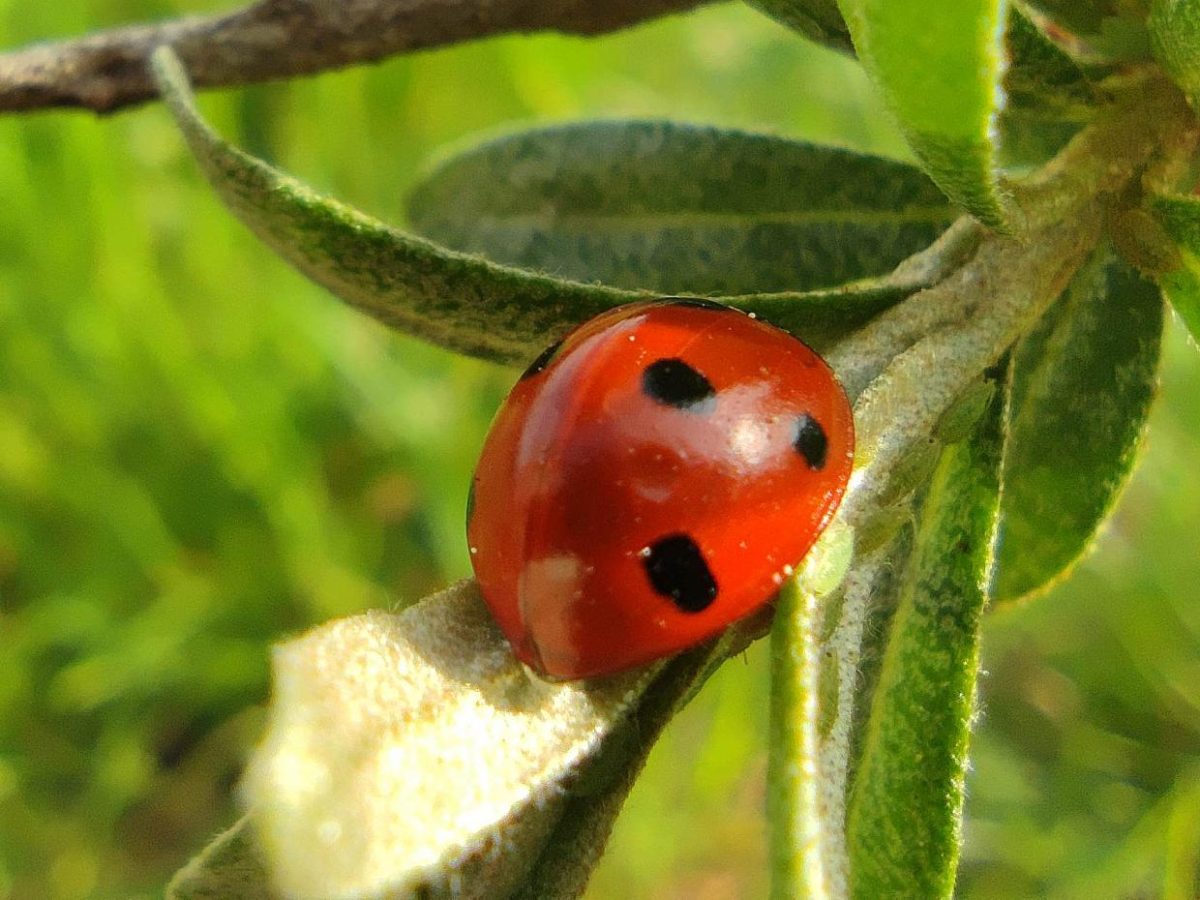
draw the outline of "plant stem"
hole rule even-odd
[[[851,526],[859,526],[872,514],[897,463],[932,434],[937,421],[961,392],[1031,327],[1065,287],[1102,236],[1106,214],[1174,133],[1191,127],[1193,121],[1181,96],[1162,82],[1152,81],[1136,87],[1118,108],[1082,132],[1050,164],[1016,189],[1027,229],[1018,236],[987,235],[971,259],[948,278],[892,308],[836,348],[828,359],[852,396],[856,396],[855,415],[860,450],[855,476],[839,515]]]
[[[817,700],[819,670],[817,593],[803,586],[803,576],[790,579],[780,592],[771,640],[771,725],[768,788],[769,815],[771,823],[772,900],[824,900],[828,895],[824,865],[824,829],[818,802],[818,785],[824,781],[819,766]],[[789,748],[786,754],[774,752],[777,748]]]

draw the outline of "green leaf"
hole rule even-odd
[[[1160,195],[1150,199],[1149,208],[1170,239],[1175,243],[1179,256],[1179,265],[1159,275],[1158,280],[1164,293],[1188,328],[1193,338],[1200,341],[1200,197],[1185,195]]]
[[[1154,0],[1148,22],[1152,49],[1155,57],[1188,97],[1194,108],[1200,99],[1200,5],[1193,0]]]
[[[254,831],[274,884],[289,897],[453,896],[456,881],[479,886],[478,898],[508,897],[523,883],[569,802],[567,788],[600,756],[660,673],[653,667],[594,682],[551,683],[530,677],[515,658],[472,582],[462,582],[395,615],[377,611],[327,623],[274,649],[272,702],[263,739],[246,768],[240,794],[252,811]]]
[[[441,164],[411,195],[408,218],[418,232],[456,250],[478,253],[503,264],[544,271],[560,278],[675,294],[721,295],[810,290],[886,273],[905,258],[927,246],[955,217],[953,208],[923,173],[909,165],[876,157],[769,136],[661,121],[601,121],[566,125],[513,134],[466,151]]]
[[[215,189],[233,213],[289,263],[343,300],[385,324],[455,350],[502,362],[520,362],[532,357],[552,336],[606,309],[638,297],[636,293],[570,282],[505,267],[446,249],[390,227],[315,191],[226,143],[198,116],[184,71],[169,48],[161,48],[153,58],[156,81],[192,151]]]
[[[460,352],[503,363],[524,364],[569,329],[604,310],[655,294],[569,281],[502,265],[448,249],[391,227],[316,191],[224,142],[198,115],[185,75],[171,49],[163,47],[153,55],[155,80],[205,175],[232,212],[280,256],[341,299],[384,324]],[[954,239],[946,257],[907,267],[896,276],[821,291],[760,294],[717,298],[768,319],[819,348],[861,326],[874,315],[942,276],[966,244]]]
[[[1062,36],[1063,43],[1076,46],[1091,59],[1117,63],[1146,62],[1152,57],[1152,40],[1146,21],[1150,0],[1028,0],[1028,4],[1045,24],[1046,29]]]
[[[853,47],[848,29],[835,0],[746,0],[753,6],[814,41],[845,53],[853,54]]]
[[[1149,198],[1149,208],[1162,224],[1170,238],[1177,243],[1182,251],[1200,256],[1200,196],[1180,194],[1163,194]]]
[[[1124,487],[1132,468],[1155,388],[1163,324],[1163,304],[1156,289],[1105,247],[1097,251],[1038,325],[1016,348],[1012,358],[999,544],[994,590],[997,601],[1013,601],[1045,589],[1084,553]]]
[[[946,450],[923,502],[909,571],[892,622],[866,726],[846,823],[852,897],[950,897],[953,889],[959,851],[964,778],[979,659],[980,621],[986,598],[983,587],[991,558],[998,501],[1001,446],[1001,399],[998,392],[973,437]]]
[[[995,161],[996,118],[1003,98],[1000,83],[1004,66],[1003,30],[1005,5],[1003,0],[841,0],[840,6],[850,28],[859,58],[882,90],[923,167],[948,196],[986,224],[1002,229],[1009,226],[1008,206],[999,185]]]

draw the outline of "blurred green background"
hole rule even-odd
[[[515,374],[397,337],[341,306],[272,257],[216,204],[163,111],[153,106],[102,120],[79,112],[0,118],[0,899],[156,896],[172,871],[237,814],[232,796],[240,764],[260,729],[271,642],[333,616],[410,601],[469,572],[460,525],[468,475],[490,416]],[[1069,581],[1038,602],[988,619],[982,713],[971,780],[961,894],[971,897],[1195,896],[1200,840],[1200,477],[1195,461],[1200,405],[1199,358],[1174,325],[1145,463],[1096,551]],[[548,37],[494,40],[302,81],[206,95],[201,105],[228,137],[336,196],[395,221],[411,181],[447,146],[502,127],[592,116],[667,116],[757,128],[904,156],[902,144],[854,64],[806,43],[750,9],[732,4],[593,41]],[[761,646],[725,668],[663,738],[630,801],[589,897],[748,898],[765,896],[764,797],[765,666]],[[50,4],[0,0],[0,47],[131,21],[221,8],[217,3],[119,0]]]

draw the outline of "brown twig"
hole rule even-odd
[[[147,59],[155,47],[171,43],[183,61],[196,87],[227,86],[300,75],[384,58],[391,55],[506,33],[552,30],[570,34],[591,35],[616,30],[641,21],[693,8],[712,0],[263,0],[224,16],[183,18],[154,24],[121,27],[72,40],[40,44],[0,54],[0,113],[52,107],[79,107],[106,113],[151,99],[156,94],[147,72]]]

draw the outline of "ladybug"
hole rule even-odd
[[[494,418],[468,497],[467,531],[471,558],[483,598],[520,660],[550,679],[573,679],[611,674],[667,656],[708,639],[767,603],[832,518],[850,478],[854,444],[852,408],[830,368],[814,351],[789,334],[732,308],[702,300],[672,299],[635,303],[600,314],[542,353],[522,375]]]

